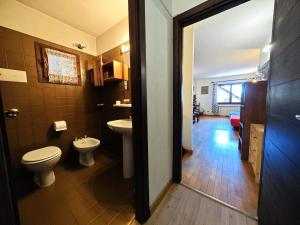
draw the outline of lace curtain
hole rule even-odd
[[[213,82],[212,85],[212,113],[217,114],[219,114],[219,108],[217,100],[217,83]]]
[[[48,60],[48,74],[49,82],[52,83],[73,84],[78,84],[77,57],[74,55],[58,51],[53,49],[47,48],[45,48]]]

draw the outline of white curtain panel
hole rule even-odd
[[[219,106],[217,100],[217,83],[213,82],[212,83],[212,113],[218,115],[219,113]]]
[[[46,48],[46,52],[48,60],[48,72],[49,82],[52,83],[73,84],[78,84],[78,78],[77,63],[76,56],[74,55],[62,52],[52,49]]]

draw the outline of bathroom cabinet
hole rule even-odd
[[[122,63],[115,60],[112,61],[103,65],[102,69],[103,73],[104,81],[121,80],[123,79],[123,67]]]
[[[102,69],[101,62],[100,60],[95,60],[93,63],[93,68],[89,70],[91,78],[92,83],[94,83],[94,86],[103,86],[104,84],[103,73]]]
[[[91,76],[91,80],[94,84],[94,86],[103,86],[104,82],[122,80],[129,80],[129,69],[128,65],[115,60],[112,61],[103,65],[102,64],[100,60],[95,60],[93,63],[93,67],[90,71]]]

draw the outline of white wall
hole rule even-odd
[[[159,0],[145,0],[146,26],[146,56],[147,96],[148,118],[148,140],[149,172],[150,204],[152,204],[166,185],[171,180],[172,174],[172,88],[172,19],[167,12],[162,4]]]
[[[184,28],[183,35],[183,66],[182,71],[183,69],[183,85],[182,83],[183,92],[182,90],[183,96],[182,102],[183,106],[183,119],[182,140],[182,144],[184,149],[192,150],[192,130],[193,120],[192,116],[193,114],[192,110],[193,88],[193,78],[194,56],[194,31],[193,26],[189,26]]]
[[[202,3],[206,1],[207,0],[172,0],[172,12],[173,16],[175,16],[184,12]]]
[[[128,17],[126,17],[118,23],[112,27],[103,34],[96,39],[97,45],[97,55],[99,55],[129,40],[129,24]]]
[[[266,40],[264,46],[261,47],[260,61],[259,65],[262,67],[264,64],[270,60],[270,56],[271,50],[266,52],[264,51],[263,51],[266,46],[270,44],[271,44],[272,47],[272,35],[273,25],[270,31],[269,34],[269,35]],[[273,11],[271,12],[274,13],[274,5],[275,5],[274,3],[272,9],[269,9]]]
[[[160,0],[167,12],[171,17],[172,15],[172,1],[174,0]]]
[[[264,51],[264,49],[267,45],[271,44],[271,34],[270,32],[270,36],[267,41],[266,40],[264,47],[263,45],[261,49],[260,58],[259,65],[262,66],[267,62],[270,60],[270,55],[271,51]]]
[[[212,108],[212,83],[210,82],[219,82],[229,80],[233,80],[242,79],[246,80],[255,76],[255,74],[242,74],[244,75],[240,75],[221,77],[205,79],[202,79],[194,80],[194,86],[195,90],[194,90],[197,97],[197,102],[199,103],[200,101],[200,107],[205,110],[205,114],[210,115],[214,114],[211,112]],[[201,95],[201,86],[209,86],[209,89],[208,94],[204,95]]]
[[[14,0],[0,0],[0,26],[6,27],[26,34],[30,35],[71,48],[78,49],[72,44],[77,43],[81,43],[88,46],[83,51],[96,56],[96,38],[88,34],[83,32],[44,14],[36,10],[26,6]]]
[[[260,60],[259,65],[262,66],[267,62],[270,60],[270,52],[269,51],[267,52],[261,51],[260,58]]]

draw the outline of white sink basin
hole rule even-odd
[[[118,133],[123,134],[132,134],[132,120],[128,119],[119,119],[121,120],[116,120],[107,122],[108,127],[112,130]]]
[[[133,176],[134,172],[133,168],[134,168],[133,156],[132,139],[132,123],[131,119],[119,119],[121,120],[116,120],[107,122],[107,126],[112,130],[118,133],[122,134],[123,140],[123,174],[124,178],[130,178]]]

